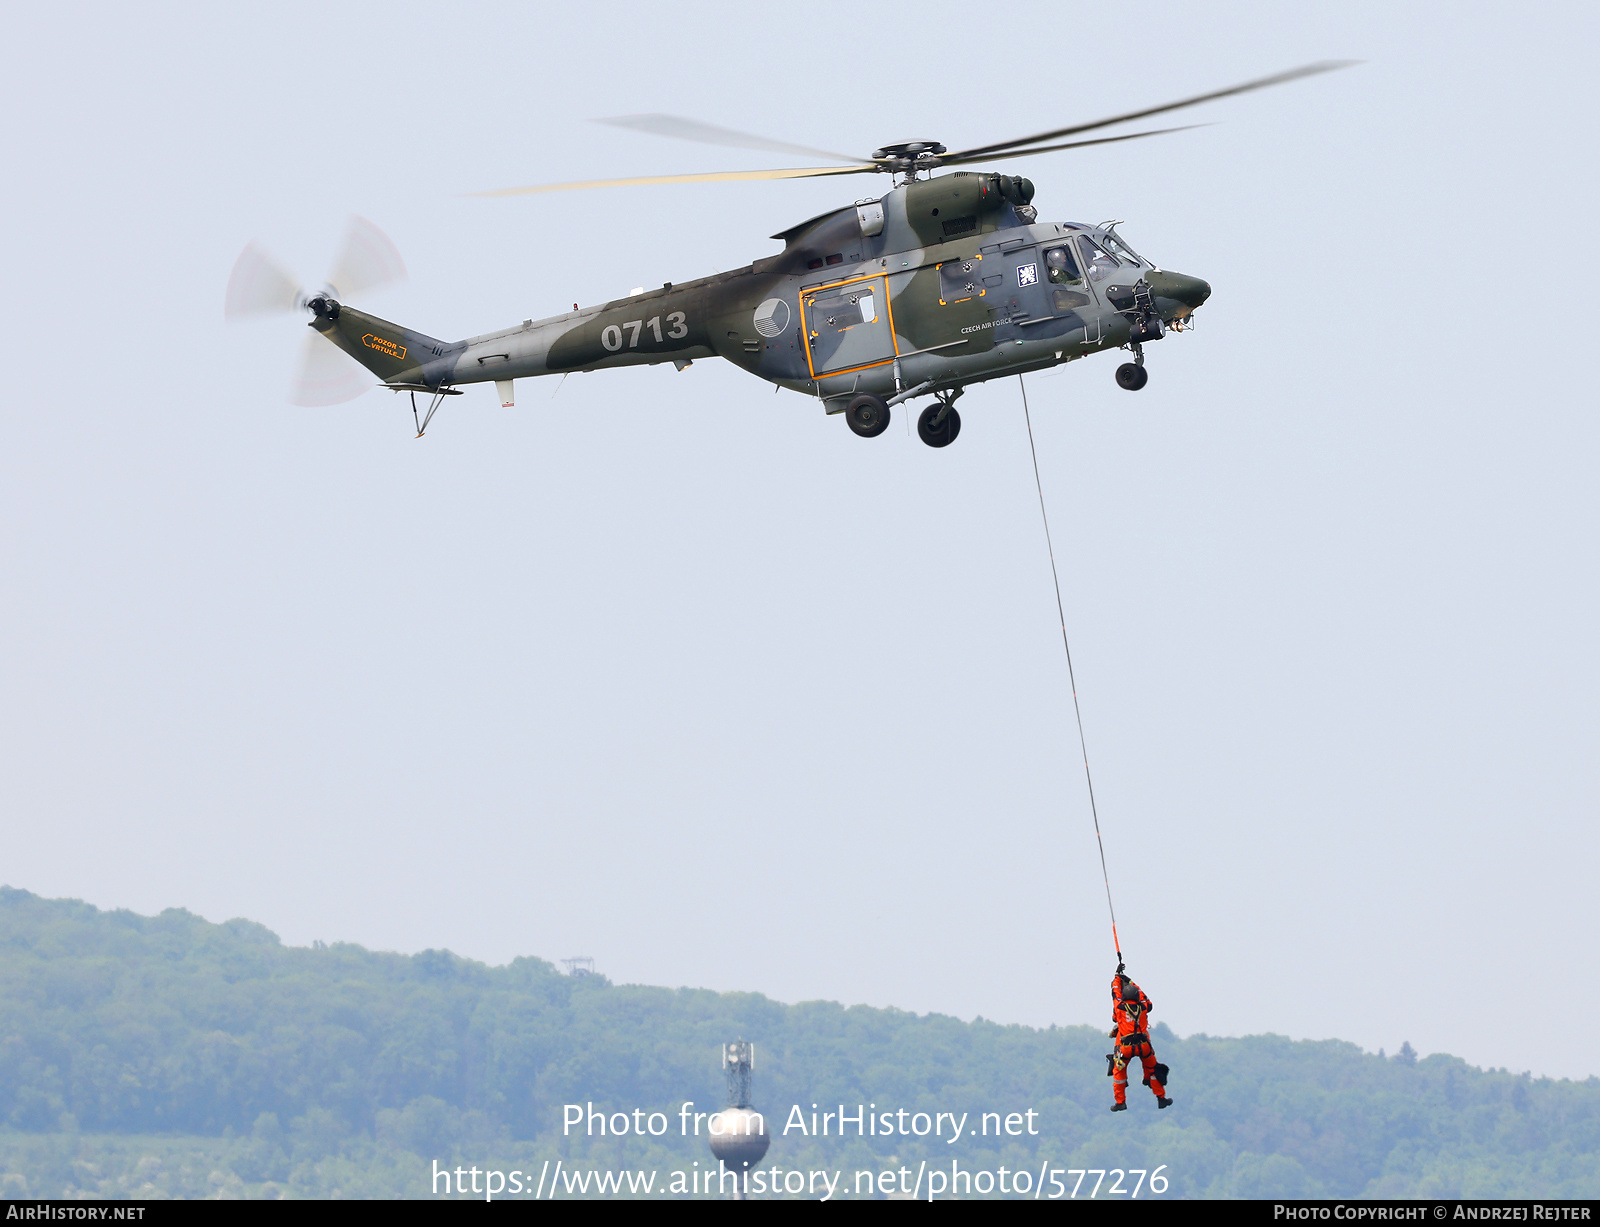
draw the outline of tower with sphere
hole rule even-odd
[[[741,1039],[722,1045],[722,1062],[727,1082],[728,1105],[708,1122],[711,1131],[710,1148],[726,1170],[736,1173],[738,1178],[734,1195],[735,1199],[744,1199],[748,1191],[748,1174],[766,1155],[770,1142],[763,1116],[751,1107],[751,1086],[754,1063],[754,1045]]]

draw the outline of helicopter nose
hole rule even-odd
[[[1203,304],[1211,295],[1211,286],[1204,280],[1182,274],[1165,271],[1150,271],[1146,278],[1154,296],[1171,299],[1193,309]]]

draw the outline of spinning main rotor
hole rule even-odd
[[[829,159],[844,165],[624,178],[526,186],[479,193],[484,196],[506,196],[599,187],[723,181],[786,179],[872,173],[891,173],[901,182],[910,182],[936,169],[1146,138],[1204,125],[1186,125],[1083,139],[1063,139],[1350,66],[1354,61],[1319,62],[1176,101],[1018,138],[949,152],[939,141],[912,141],[886,145],[864,158],[775,140],[685,118],[656,113],[615,117],[597,120],[608,125],[702,143]]]

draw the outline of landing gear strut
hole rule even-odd
[[[957,438],[961,428],[961,418],[953,406],[956,396],[961,395],[959,391],[952,394],[940,396],[933,405],[922,411],[917,422],[918,435],[929,447],[940,448],[947,446]]]
[[[410,395],[412,409],[417,430],[416,438],[423,438],[428,425],[442,403],[445,395],[442,391],[433,395],[431,402],[425,413],[420,416],[416,400],[416,393],[413,389]]]
[[[890,422],[890,409],[883,399],[869,393],[862,393],[851,400],[844,413],[849,428],[860,437],[871,438],[880,435],[887,429]]]
[[[1125,390],[1136,391],[1144,387],[1148,380],[1148,373],[1144,366],[1144,357],[1141,344],[1135,343],[1131,347],[1135,356],[1133,362],[1121,364],[1116,372],[1116,383]]]
[[[445,397],[463,395],[459,389],[447,387],[433,387],[423,384],[408,384],[397,383],[382,385],[397,393],[403,391],[409,393],[418,438],[424,437],[427,428]],[[425,412],[419,409],[417,402],[417,394],[419,390],[431,399]]]

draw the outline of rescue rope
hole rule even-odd
[[[1065,621],[1064,609],[1042,488],[1042,484],[1023,377],[1019,374],[1019,386],[1021,390],[1031,454],[1057,603],[1063,641],[1088,793],[1101,862],[1111,922],[1113,941],[1120,965],[1122,960],[1102,836],[1099,825],[1083,723]]]

